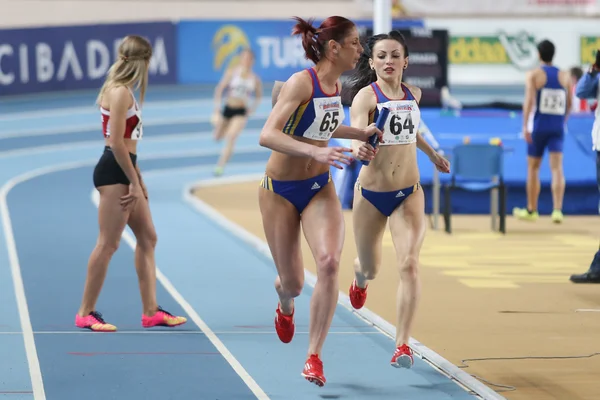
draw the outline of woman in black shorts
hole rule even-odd
[[[262,81],[253,71],[254,55],[250,49],[244,49],[240,55],[240,64],[227,70],[215,90],[215,107],[213,118],[215,125],[214,138],[218,141],[225,138],[226,142],[214,171],[215,176],[219,176],[223,173],[224,168],[232,154],[235,143],[239,135],[246,125],[249,117],[254,113],[262,98]],[[225,107],[220,111],[222,96],[225,89],[227,89]],[[250,95],[254,96],[253,105],[249,107]]]
[[[89,259],[87,276],[81,305],[75,319],[75,326],[101,332],[116,331],[117,327],[104,321],[96,306],[106,275],[111,258],[118,248],[125,226],[129,225],[136,238],[135,261],[142,301],[142,326],[146,328],[157,326],[178,326],[188,321],[185,317],[174,316],[158,306],[156,298],[156,270],[154,254],[157,238],[148,203],[148,195],[137,162],[137,141],[143,137],[141,110],[133,93],[133,88],[140,89],[140,98],[143,103],[148,81],[148,68],[152,53],[151,44],[141,36],[127,36],[119,46],[119,57],[109,71],[107,78],[100,91],[97,102],[100,107],[105,145],[104,151],[94,170],[93,182],[100,195],[99,212],[99,237]]]

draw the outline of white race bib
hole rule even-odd
[[[565,115],[566,109],[566,91],[562,89],[555,89],[543,88],[540,93],[539,112],[543,114],[556,115]]]
[[[377,106],[380,112],[382,107],[390,108],[390,112],[384,126],[383,138],[379,145],[403,145],[415,143],[417,139],[417,135],[420,122],[420,110],[415,100],[399,100],[378,104]]]
[[[343,107],[340,96],[334,96],[336,97],[313,98],[313,102],[315,114],[315,118],[313,122],[306,130],[303,135],[303,137],[314,140],[325,141],[330,139],[335,131],[342,123],[345,117],[345,113]]]
[[[137,116],[138,120],[138,122],[132,131],[131,138],[131,140],[141,140],[143,136],[143,128],[142,117],[142,113],[136,100],[134,107],[135,111],[135,115]]]
[[[236,98],[241,98],[245,99],[245,98],[249,97],[250,90],[249,89],[246,85],[239,84],[231,89],[230,93],[231,97]]]
[[[133,129],[131,137],[132,140],[141,140],[143,136],[143,125],[141,120],[142,119],[140,119],[138,123],[134,129]],[[142,116],[138,116],[138,117],[142,118],[140,117]]]

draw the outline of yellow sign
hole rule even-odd
[[[214,70],[224,70],[239,63],[239,54],[241,50],[250,47],[249,41],[243,30],[234,25],[225,25],[219,29],[213,38],[212,42],[212,46],[215,50],[215,56],[213,62],[213,66]]]
[[[494,36],[486,36],[476,37],[451,37],[449,47],[449,60],[450,64],[510,64],[511,62],[502,43]]]
[[[600,49],[600,37],[592,36],[581,36],[580,39],[580,64],[585,65],[594,64],[596,57],[596,51]]]
[[[539,61],[535,36],[527,31],[511,32],[500,31],[492,35],[460,36],[451,37],[449,48],[449,64],[460,65],[470,64],[477,65],[506,65],[522,71],[528,70],[538,65]]]

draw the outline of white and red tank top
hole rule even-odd
[[[134,103],[132,107],[127,111],[124,138],[132,140],[141,140],[143,136],[143,130],[141,114],[141,110],[135,98],[134,94],[130,91]],[[110,111],[100,107],[102,118],[102,124],[103,134],[105,138],[110,137],[110,126],[109,128]]]

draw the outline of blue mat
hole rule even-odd
[[[525,188],[527,169],[526,143],[521,136],[522,116],[520,112],[492,109],[463,110],[459,113],[445,112],[438,109],[422,109],[422,118],[446,153],[451,153],[453,146],[461,143],[465,137],[469,137],[471,143],[487,143],[493,137],[500,138],[506,150],[504,170],[507,187],[507,209],[510,214],[513,207],[522,207],[526,205],[526,195]],[[568,130],[564,146],[564,169],[567,186],[565,194],[563,210],[565,214],[598,215],[599,194],[596,179],[595,153],[592,149],[592,143],[590,134],[594,119],[592,114],[571,115],[567,124]],[[457,191],[452,192],[453,213],[480,214],[488,214],[490,210],[490,194]],[[542,163],[540,177],[542,185],[539,202],[539,210],[541,214],[549,214],[552,210],[552,200],[550,188],[551,174],[546,153]],[[431,191],[430,186],[433,176],[433,165],[422,152],[417,152],[422,181],[425,190],[427,212],[431,212]],[[351,206],[351,188],[360,166],[356,166],[354,172],[347,177],[340,195],[346,209]],[[442,183],[449,177],[441,175]],[[348,110],[346,123],[349,123]]]

